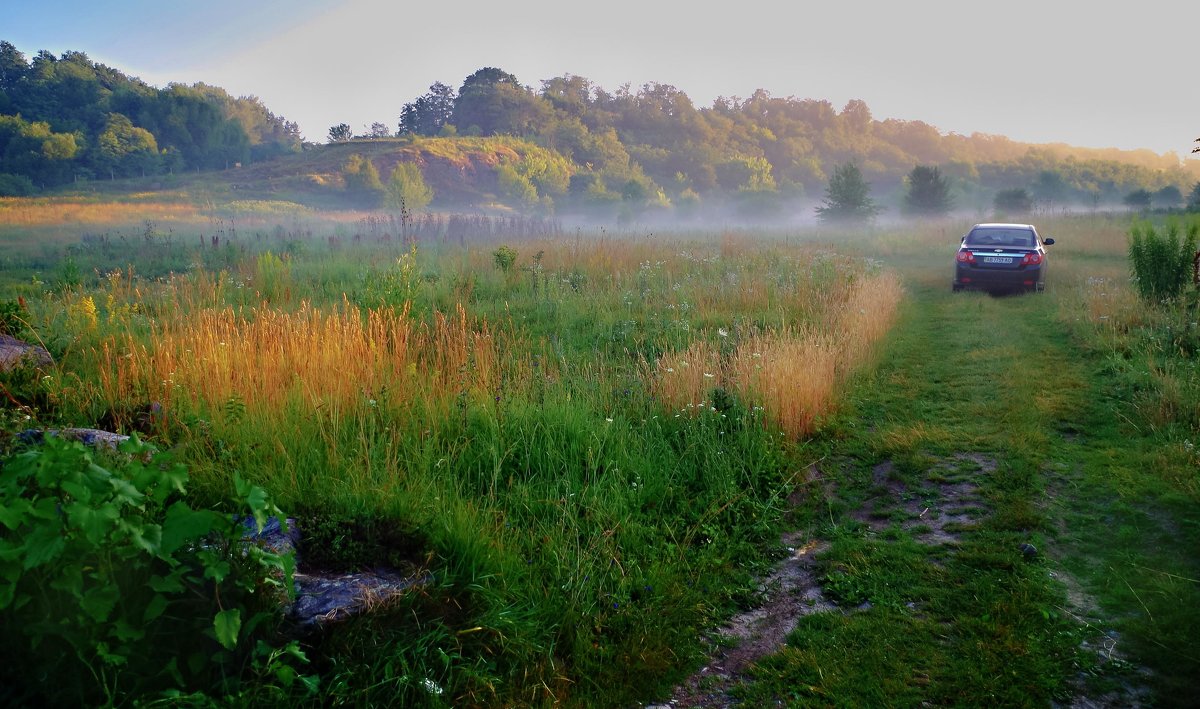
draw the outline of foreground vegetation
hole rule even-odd
[[[399,565],[429,570],[435,582],[384,611],[321,636],[309,650],[325,702],[630,702],[662,692],[698,654],[698,633],[744,595],[756,559],[773,543],[803,437],[836,406],[838,390],[870,357],[902,296],[897,278],[871,262],[799,243],[733,234],[682,238],[585,235],[466,247],[387,239],[361,223],[288,229],[183,235],[145,226],[65,244],[66,256],[11,255],[8,293],[28,304],[7,322],[49,346],[57,365],[51,373],[17,372],[6,377],[14,428],[98,423],[125,432],[137,430],[175,452],[190,470],[192,504],[223,505],[240,478],[266,489],[309,535],[314,556],[342,568]]]
[[[268,203],[197,208],[151,201],[149,217],[132,201],[80,205],[79,227],[55,216],[59,204],[9,200],[5,222],[0,325],[48,347],[56,362],[49,372],[21,369],[4,375],[4,432],[82,424],[141,434],[186,465],[189,508],[240,514],[259,488],[307,534],[300,562],[337,570],[388,566],[429,573],[430,582],[383,609],[293,644],[265,620],[254,628],[209,627],[211,654],[191,674],[140,681],[132,664],[101,683],[62,667],[60,682],[13,687],[14,702],[57,691],[56,701],[118,702],[200,689],[240,702],[465,705],[550,704],[621,706],[662,697],[702,659],[704,631],[755,599],[755,577],[779,551],[779,532],[791,524],[832,543],[822,562],[824,587],[850,612],[810,616],[781,655],[761,662],[744,696],[801,705],[862,702],[1035,705],[1071,696],[1080,670],[1111,683],[1143,680],[1078,648],[1092,631],[1073,619],[1056,574],[1066,569],[1103,609],[1094,621],[1119,632],[1126,662],[1151,668],[1165,703],[1196,671],[1185,630],[1196,625],[1195,417],[1200,387],[1189,364],[1191,300],[1144,305],[1127,281],[1125,223],[1100,216],[1040,225],[1056,239],[1053,281],[1045,297],[950,296],[947,264],[929,254],[952,252],[961,224],[838,233],[563,234],[520,220],[477,220],[457,238],[425,237],[407,221],[351,214],[334,218]],[[929,550],[879,498],[874,467],[891,462],[891,482],[919,491],[933,472],[978,486],[987,512],[956,546]],[[30,640],[54,634],[10,606],[4,622]],[[856,512],[871,500],[896,528],[874,535]],[[6,434],[5,476],[23,469],[19,439]],[[122,477],[141,459],[117,456],[98,462]],[[115,671],[113,657],[76,650],[84,663]],[[835,487],[813,486],[807,470],[815,460]],[[963,454],[999,462],[995,468],[962,463]],[[1043,551],[1028,561],[1022,542]]]

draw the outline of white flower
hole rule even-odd
[[[710,378],[708,379],[714,378],[714,375],[706,372],[702,375],[706,378]]]
[[[728,337],[729,335],[729,331],[724,328],[719,328],[718,331],[719,336],[724,337]]]
[[[611,418],[607,418],[605,419],[607,423],[612,423],[613,421],[613,419]]]

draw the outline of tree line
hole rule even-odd
[[[568,74],[542,81],[539,90],[522,84],[512,73],[486,66],[467,77],[457,90],[439,81],[403,107],[395,134],[421,136],[519,136],[562,154],[574,164],[569,194],[577,200],[613,201],[633,197],[683,204],[712,199],[733,200],[759,208],[787,198],[816,198],[850,164],[875,191],[902,200],[906,211],[935,212],[959,201],[965,206],[989,205],[999,193],[1040,206],[1121,204],[1132,193],[1144,190],[1155,196],[1158,206],[1175,206],[1200,175],[1172,154],[1023,144],[1001,136],[943,134],[929,124],[914,120],[876,120],[863,100],[851,100],[840,110],[825,100],[775,97],[760,89],[747,98],[721,97],[709,107],[696,107],[684,92],[667,84],[649,83],[634,91],[628,84],[611,92],[582,77]],[[391,135],[384,123],[375,123],[368,134],[355,137],[347,123],[330,128],[330,142]],[[930,195],[928,187],[944,184],[952,195]],[[914,182],[920,194],[909,201]]]
[[[271,113],[256,96],[233,98],[221,88],[200,83],[190,86],[175,83],[159,89],[92,60],[84,52],[68,51],[57,57],[43,49],[30,60],[11,43],[0,40],[0,194],[18,194],[82,179],[97,179],[169,173],[184,170],[224,168],[300,150],[299,126]]]

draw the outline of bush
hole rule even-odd
[[[0,173],[0,197],[19,197],[32,195],[36,189],[34,183],[26,176],[7,173]]]
[[[8,700],[30,705],[110,705],[138,697],[177,696],[186,691],[242,694],[239,679],[251,671],[259,672],[255,687],[304,683],[286,659],[304,659],[295,642],[278,649],[262,640],[291,589],[292,558],[243,541],[246,530],[239,517],[189,506],[183,499],[188,476],[182,466],[133,439],[123,443],[106,468],[99,451],[52,436],[40,446],[11,456],[0,470],[0,620],[7,632],[0,659],[11,679],[3,689]],[[262,489],[237,479],[235,509],[263,524],[268,513],[279,514]]]
[[[1179,223],[1171,222],[1160,233],[1150,224],[1137,224],[1131,229],[1128,252],[1134,281],[1141,297],[1157,303],[1178,296],[1192,278],[1193,262],[1196,252],[1197,238],[1200,233],[1200,222],[1194,221],[1188,225],[1185,236],[1181,238]]]

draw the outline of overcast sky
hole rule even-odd
[[[695,1],[614,0],[592,3],[546,0],[425,2],[364,0],[46,0],[41,2],[0,0],[0,36],[31,57],[43,48],[57,54],[74,49],[159,87],[171,82],[216,84],[236,95],[257,94],[272,111],[298,123],[308,140],[323,141],[330,126],[346,121],[359,133],[376,120],[395,128],[401,108],[438,80],[457,88],[468,74],[486,65],[502,68],[536,90],[541,80],[570,73],[581,76],[608,90],[654,82],[675,85],[702,108],[719,96],[748,96],[761,87],[776,96],[827,99],[839,109],[850,99],[864,99],[875,117],[924,120],[944,132],[1002,134],[1021,141],[1189,153],[1200,132],[1200,80],[1196,73],[1200,7],[1195,2],[1152,0],[1117,5],[1069,0],[827,2],[743,0],[708,9]]]

